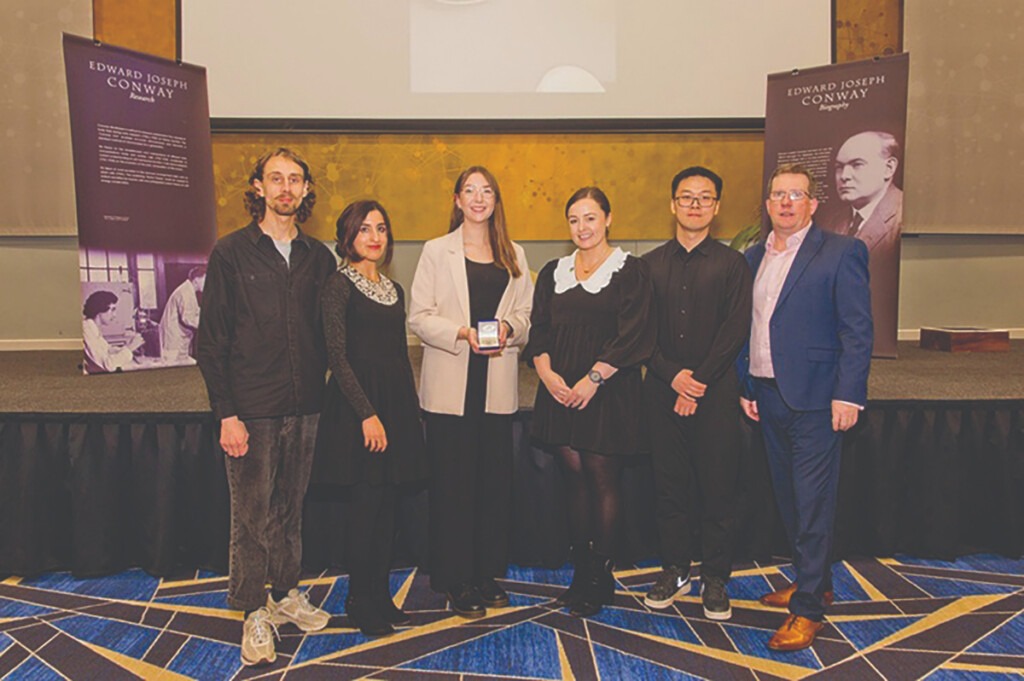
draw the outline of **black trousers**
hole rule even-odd
[[[692,536],[699,527],[702,559],[702,574],[728,579],[731,572],[737,498],[740,443],[738,424],[738,391],[733,380],[709,386],[694,415],[685,417],[674,414],[675,393],[662,382],[650,386],[652,379],[648,377],[646,391],[656,497],[656,513],[663,564],[688,568],[696,554]]]
[[[429,522],[431,587],[438,591],[447,591],[462,583],[489,577],[503,577],[507,568],[512,486],[512,415],[470,414],[462,417],[427,413],[426,418],[426,441],[430,463]]]
[[[362,598],[369,597],[374,589],[374,585],[386,580],[390,567],[395,529],[396,486],[391,484],[373,485],[363,482],[348,487],[345,507],[346,531],[346,553],[350,576],[349,592]]]

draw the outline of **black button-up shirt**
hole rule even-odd
[[[653,284],[658,332],[658,343],[648,367],[653,376],[669,385],[681,370],[690,368],[696,381],[712,386],[733,370],[733,363],[749,336],[751,319],[752,293],[752,276],[745,258],[738,252],[708,236],[689,253],[675,238],[643,256],[648,263]]]
[[[237,415],[241,419],[268,418],[316,413],[321,409],[326,371],[326,353],[320,313],[320,295],[328,275],[336,269],[336,260],[322,243],[300,231],[293,241],[288,263],[255,221],[219,240],[209,258],[198,336],[197,361],[204,377],[214,415],[219,419]]]

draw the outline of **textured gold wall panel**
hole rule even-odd
[[[871,58],[877,56],[896,54],[902,51],[902,0],[837,0],[835,11],[835,38],[837,62],[841,63]]]
[[[613,207],[613,234],[619,239],[663,239],[670,235],[674,223],[669,210],[671,179],[680,168],[698,164],[709,166],[725,178],[724,203],[713,230],[718,238],[728,238],[753,221],[760,194],[762,141],[761,133],[669,134],[622,134],[368,135],[323,134],[281,135],[223,134],[214,135],[214,174],[217,185],[218,223],[221,235],[238,227],[246,219],[241,200],[253,162],[264,150],[281,145],[290,146],[307,159],[316,178],[318,199],[309,231],[320,238],[334,238],[334,222],[348,201],[375,197],[387,207],[399,240],[424,240],[441,234],[447,227],[454,181],[463,168],[480,163],[494,172],[500,184],[512,235],[517,240],[565,240],[567,232],[563,216],[565,200],[579,187],[595,183],[607,191]]]
[[[103,42],[170,59],[176,59],[176,35],[177,13],[175,0],[93,0],[95,38]]]

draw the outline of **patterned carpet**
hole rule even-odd
[[[99,579],[78,580],[63,572],[26,579],[12,577],[0,583],[0,677],[7,679],[274,679],[371,679],[440,681],[498,679],[798,679],[817,676],[832,679],[1020,679],[1024,674],[1024,561],[979,554],[948,563],[907,558],[854,560],[835,565],[836,604],[829,610],[828,624],[811,650],[785,654],[770,652],[765,643],[784,615],[761,606],[755,599],[770,588],[787,584],[793,572],[787,563],[739,565],[728,588],[733,601],[733,620],[721,624],[704,618],[697,596],[682,597],[670,610],[655,612],[643,607],[642,596],[658,570],[653,564],[617,571],[618,591],[613,605],[591,620],[581,620],[544,605],[570,579],[568,570],[512,568],[503,583],[513,596],[509,608],[491,611],[488,618],[471,622],[451,615],[443,598],[429,590],[427,578],[410,569],[393,571],[390,581],[397,600],[412,614],[414,624],[389,637],[370,640],[349,627],[343,612],[348,585],[345,575],[322,574],[304,580],[312,599],[335,616],[326,631],[304,636],[291,625],[282,627],[278,661],[271,667],[242,669],[239,661],[240,615],[225,608],[226,578],[204,572],[173,580],[153,578],[137,569]]]

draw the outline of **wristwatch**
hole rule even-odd
[[[594,383],[600,386],[605,384],[605,378],[597,370],[593,370],[588,373],[588,378]]]

